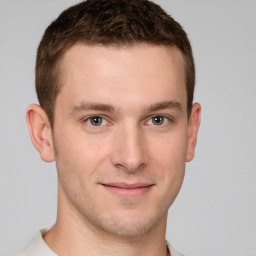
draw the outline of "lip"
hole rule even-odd
[[[144,183],[135,183],[131,184],[125,183],[107,183],[105,184],[101,184],[105,189],[119,197],[124,198],[131,199],[140,197],[151,190],[154,184]]]

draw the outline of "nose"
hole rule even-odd
[[[118,168],[130,173],[133,173],[145,167],[148,163],[148,154],[144,136],[140,128],[136,125],[124,125],[124,127],[120,127],[116,132],[113,139],[112,156],[112,161],[113,165]]]

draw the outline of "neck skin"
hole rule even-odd
[[[165,238],[167,215],[163,216],[156,226],[148,234],[138,237],[119,237],[97,229],[81,217],[78,212],[71,207],[67,199],[59,195],[58,208],[58,212],[56,224],[53,227],[44,237],[46,244],[59,256],[85,256],[89,255],[98,256],[102,255],[109,256],[154,256],[164,256],[168,255]],[[58,193],[61,193],[60,188]]]

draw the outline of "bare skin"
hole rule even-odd
[[[179,192],[185,174],[185,162],[193,159],[200,119],[200,105],[194,103],[190,119],[187,118],[185,76],[183,56],[177,48],[142,44],[125,48],[80,45],[72,46],[65,55],[61,67],[63,85],[56,102],[55,110],[54,131],[51,130],[46,114],[38,105],[31,105],[26,113],[32,141],[44,161],[56,161],[58,176],[58,214],[56,223],[43,239],[58,256],[74,255],[79,256],[86,255],[163,256],[167,255],[165,236],[166,230],[167,212]]]

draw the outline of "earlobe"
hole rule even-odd
[[[197,141],[197,136],[200,124],[201,116],[201,107],[199,103],[194,103],[192,108],[191,115],[189,120],[188,131],[188,142],[186,160],[187,162],[191,161],[194,157],[195,149]]]
[[[26,117],[28,127],[30,135],[31,140],[33,144],[40,154],[42,160],[46,161],[47,162],[51,162],[55,160],[52,133],[50,124],[47,116],[45,112],[39,105],[33,104],[27,108]]]

